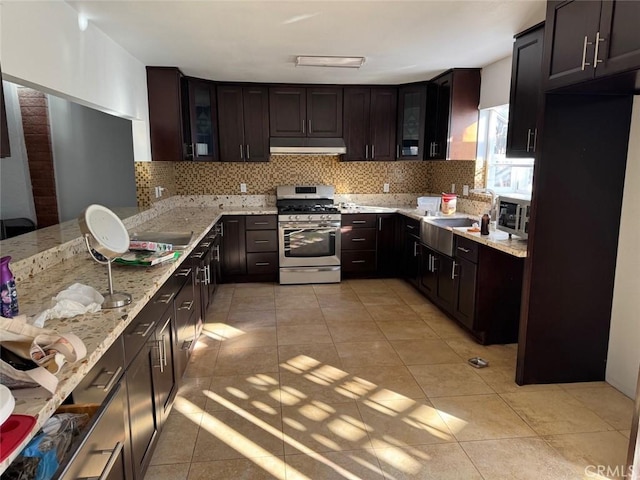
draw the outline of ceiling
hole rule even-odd
[[[186,75],[222,81],[280,82],[291,83],[391,84],[427,80],[451,67],[482,67],[512,54],[513,35],[544,19],[545,0],[450,1],[278,1],[274,0],[248,1],[183,0],[163,1],[147,0],[125,1],[68,1],[70,5],[145,65],[179,67]],[[359,69],[312,67],[295,67],[294,60],[297,55],[335,55],[366,56],[366,63]]]

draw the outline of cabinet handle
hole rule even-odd
[[[428,270],[429,272],[433,272],[433,270],[432,259],[433,259],[431,254],[428,254]]]
[[[168,363],[167,350],[165,341],[165,337],[164,333],[161,337],[162,353],[162,363],[164,367],[168,367]],[[163,371],[163,369],[160,370]]]
[[[200,247],[203,248],[209,248],[211,246],[211,242],[204,242],[200,244]]]
[[[189,276],[192,270],[191,268],[183,268],[185,269],[180,269],[176,274],[175,272],[174,277],[185,277]]]
[[[77,477],[77,480],[106,480],[109,476],[124,447],[124,443],[119,441],[118,441],[113,449],[114,450],[100,450],[96,452],[105,455],[109,454],[109,458],[104,468],[99,477]]]
[[[598,59],[599,47],[599,43],[605,41],[605,39],[600,37],[600,33],[599,30],[596,34],[596,38],[594,44],[595,44],[594,55],[594,64],[593,62],[594,69],[597,68],[598,63],[602,63],[604,61]]]
[[[354,220],[350,223],[355,224],[364,224],[367,222],[364,220]]]
[[[141,324],[138,326],[142,327],[146,327],[146,329],[142,332],[137,331],[133,334],[138,335],[145,337],[148,335],[155,325],[155,321],[153,321],[147,324]]]
[[[190,258],[202,259],[202,258],[205,254],[205,252],[201,251],[190,255]]]
[[[432,271],[433,273],[437,272],[436,264],[437,258],[435,255],[432,255]]]
[[[211,283],[210,272],[210,265],[206,265],[204,269],[205,276],[204,283],[205,285],[209,285]]]
[[[531,129],[528,129],[527,134],[526,152],[528,152],[530,151],[531,133]]]
[[[164,294],[159,297],[154,303],[159,303],[168,304],[173,298],[175,294],[175,292],[170,293],[172,294]]]
[[[220,247],[221,246],[217,245],[215,246],[214,247],[215,254],[214,259],[215,261],[219,261],[220,259]]]
[[[369,151],[369,147],[367,143],[365,146],[365,160],[368,159],[369,153],[368,153]]]
[[[371,147],[371,160],[374,160],[375,158],[375,145],[372,144]]]
[[[413,256],[416,257],[417,257],[418,253],[417,254],[418,243],[414,241],[414,249]]]
[[[412,225],[406,225],[406,229],[407,228],[411,230],[414,230],[416,227]]]
[[[246,144],[246,160],[250,160],[250,149],[249,144]]]
[[[191,310],[192,307],[194,303],[194,301],[184,301],[178,309],[179,310]]]
[[[162,352],[164,347],[164,336],[162,336],[162,338],[155,341],[157,352],[158,350],[158,361],[159,361],[158,365],[154,365],[154,367],[159,368],[161,373],[164,373],[163,354]]]
[[[586,62],[586,53],[587,45],[591,45],[593,43],[588,41],[588,36],[584,36],[583,52],[581,66],[581,70],[583,71],[585,70],[585,66],[590,66],[591,64]]]
[[[219,234],[220,236],[224,236],[224,224],[222,221],[219,225]]]
[[[254,222],[254,225],[268,225],[268,222],[262,221],[258,221]]]
[[[366,241],[366,238],[352,238],[352,242],[361,242]]]
[[[470,253],[471,251],[472,250],[462,247],[458,246],[457,249],[465,253]]]
[[[227,223],[239,223],[239,220],[227,220]]]
[[[454,261],[452,265],[451,278],[453,281],[457,275],[455,273],[455,269],[457,265],[455,261]]]
[[[312,122],[310,118],[308,121],[308,133],[311,134],[312,132]]]
[[[400,158],[400,149],[399,145],[396,145],[396,158]]]
[[[533,131],[533,146],[531,151],[534,152],[536,152],[537,138],[537,128],[534,128]]]
[[[256,262],[255,265],[258,266],[269,266],[270,264],[270,262]]]
[[[305,125],[306,123],[304,119],[302,121],[302,132],[303,134],[307,133],[305,131]]]
[[[255,240],[254,243],[259,244],[269,243],[269,240]]]
[[[105,391],[110,391],[113,386],[119,378],[120,375],[123,370],[123,366],[118,366],[115,372],[111,371],[105,371],[106,374],[110,375],[110,380],[105,384],[91,384],[90,386],[95,388],[99,388]]]
[[[378,230],[381,231],[382,231],[382,217],[378,217]]]
[[[366,260],[353,260],[352,263],[355,264],[361,264],[366,263]]]

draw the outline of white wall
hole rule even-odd
[[[493,107],[509,103],[511,77],[512,57],[508,56],[482,68],[481,73],[480,109]]]
[[[134,157],[137,162],[151,160],[145,66],[107,36],[90,22],[85,32],[79,29],[77,12],[63,1],[41,1],[15,2],[11,1],[0,4],[0,58],[4,78],[90,107],[132,120],[132,132],[134,140]]]
[[[628,152],[616,270],[606,376],[606,381],[630,397],[635,398],[640,360],[640,252],[637,239],[640,238],[640,96],[635,96]]]
[[[36,223],[36,218],[24,138],[16,85],[8,82],[3,82],[11,156],[0,159],[0,218],[4,219],[15,218],[28,218]]]

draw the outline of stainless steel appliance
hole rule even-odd
[[[530,197],[523,195],[513,194],[509,196],[500,196],[499,199],[497,225],[497,229],[507,232],[510,236],[515,235],[524,239],[528,239],[528,233],[530,214]]]
[[[340,262],[341,241],[340,237],[341,215],[339,210],[333,203],[335,190],[333,186],[320,185],[302,186],[289,185],[277,187],[279,258],[279,272],[280,284],[337,283],[341,278]]]

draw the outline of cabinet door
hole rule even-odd
[[[598,63],[594,65],[596,77],[640,68],[640,1],[607,1],[602,3],[599,34],[598,59],[593,58]]]
[[[183,137],[184,126],[182,113],[183,103],[181,84],[182,75],[177,68],[167,67],[147,67],[147,83],[149,114],[149,121],[152,161],[179,161],[185,159],[185,143],[190,140]]]
[[[339,87],[309,87],[306,92],[307,98],[307,137],[342,137],[343,133],[343,89]]]
[[[165,421],[171,406],[177,386],[174,368],[174,352],[173,348],[174,344],[175,327],[174,320],[174,308],[170,307],[164,317],[157,330],[155,339],[156,343],[152,357],[153,373],[153,385],[156,396],[156,407],[161,424]]]
[[[379,214],[377,217],[377,253],[377,271],[378,275],[386,277],[392,277],[398,275],[398,264],[399,259],[398,250],[398,218],[396,214]]]
[[[244,161],[244,143],[244,120],[242,86],[222,85],[218,87],[218,104],[220,147],[220,160],[224,162],[233,162]]]
[[[243,88],[243,105],[245,152],[244,153],[246,161],[257,162],[264,162],[269,161],[269,103],[268,90],[264,87],[253,86]]]
[[[474,330],[476,289],[477,267],[474,263],[462,258],[456,258],[455,287],[455,293],[454,316],[462,323],[472,330]]]
[[[449,133],[450,113],[451,99],[453,84],[453,74],[449,74],[437,80],[437,89],[435,114],[436,118],[435,123],[436,124],[434,141],[431,147],[429,158],[436,160],[443,160],[447,158],[448,141]]]
[[[423,158],[425,125],[426,97],[426,86],[409,86],[407,87],[400,87],[398,94],[398,112],[397,135],[396,157],[399,159],[405,159],[414,160]]]
[[[192,79],[188,79],[190,124],[191,140],[191,146],[190,150],[193,156],[193,161],[217,161],[218,157],[217,122],[217,115],[215,85],[213,82]]]
[[[302,87],[271,87],[269,90],[269,100],[270,136],[279,137],[302,137],[306,136],[307,127],[306,116],[307,101],[306,100],[306,90]]]
[[[129,409],[131,446],[134,474],[135,479],[142,479],[147,466],[149,462],[159,435],[160,421],[155,407],[154,396],[152,357],[156,359],[157,355],[153,348],[153,343],[149,342],[142,350],[130,365],[126,373]]]
[[[436,296],[437,302],[446,312],[453,313],[454,291],[455,293],[454,284],[455,275],[454,266],[454,262],[452,258],[439,254],[434,254],[438,280],[437,281],[437,289]]]
[[[368,160],[370,153],[369,139],[370,97],[370,89],[366,88],[348,87],[344,89],[344,136],[347,152],[342,159],[350,161]]]
[[[543,48],[544,26],[540,27],[517,38],[514,44],[512,67],[511,85],[506,153],[506,157],[532,157],[537,143],[537,118],[539,101],[541,94],[541,67]]]
[[[426,247],[422,246],[421,259],[421,266],[420,289],[432,299],[436,297],[437,291],[437,286],[438,278],[437,273],[439,266],[436,261],[437,255],[431,250]]]
[[[418,239],[405,233],[403,253],[403,272],[406,279],[408,281],[417,288],[420,288],[420,245]]]
[[[395,160],[396,131],[397,105],[397,88],[371,88],[371,96],[369,122],[369,130],[370,160],[387,161]]]
[[[576,83],[593,78],[594,41],[599,27],[601,5],[601,1],[588,1],[573,0],[569,1],[547,1],[547,7],[544,46],[544,61],[543,65],[546,90]]]
[[[230,275],[242,275],[246,274],[246,260],[245,237],[245,220],[243,216],[231,216],[223,218],[223,233],[221,249],[222,249],[222,262],[221,269],[223,278]]]

